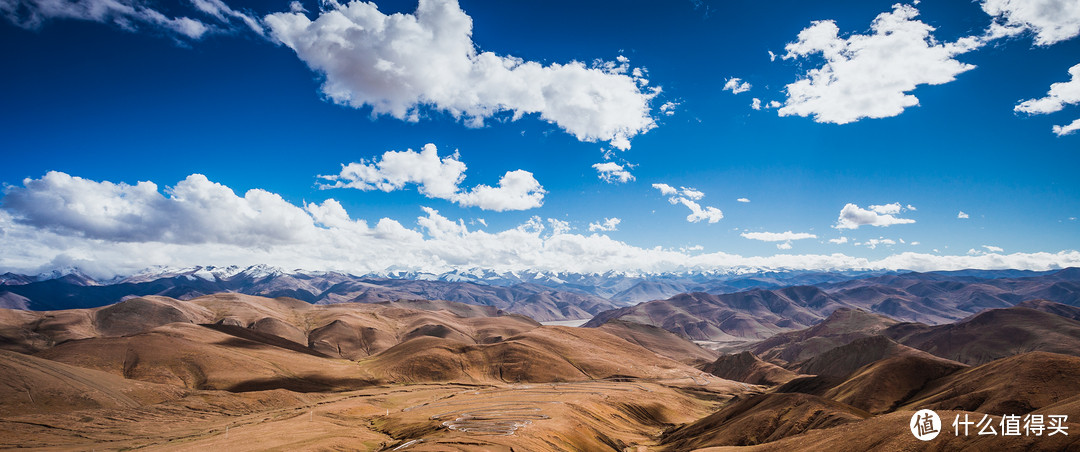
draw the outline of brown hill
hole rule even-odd
[[[1020,307],[1038,310],[1075,320],[1080,320],[1080,307],[1071,306],[1046,300],[1038,299],[1030,300],[1017,304],[1016,307]]]
[[[870,414],[837,402],[806,394],[785,394],[772,393],[753,396],[747,399],[735,402],[715,413],[695,422],[681,426],[666,433],[660,441],[666,450],[682,451],[715,446],[745,446],[766,443],[797,435],[811,430],[828,428],[870,418]]]
[[[705,349],[686,339],[655,326],[619,320],[614,320],[602,325],[599,329],[645,348],[659,355],[690,365],[704,364],[713,361],[716,357],[716,353]]]
[[[1032,352],[997,360],[990,363],[960,371],[932,382],[912,397],[904,406],[909,409],[959,409],[978,412],[1022,415],[1070,398],[1080,393],[1080,358],[1045,352]]]
[[[906,427],[915,411],[899,411],[856,422],[845,423],[832,428],[812,430],[803,434],[752,447],[711,447],[701,449],[697,452],[779,452],[802,451],[859,452],[872,450],[895,451],[922,450],[977,450],[1053,451],[1076,450],[1080,445],[1080,435],[1026,436],[976,435],[973,430],[969,436],[954,435],[951,423],[956,416],[967,415],[976,421],[980,420],[984,414],[959,411],[937,411],[943,422],[943,432],[929,443],[921,441],[911,434]],[[990,421],[994,426],[999,425],[1001,416],[991,414]],[[1069,431],[1080,428],[1080,424],[1071,423]]]
[[[369,385],[371,380],[349,361],[327,359],[290,341],[283,341],[276,336],[266,335],[243,328],[232,327],[243,335],[229,334],[229,330],[183,323],[174,323],[131,336],[94,338],[69,341],[37,354],[43,358],[85,368],[93,369],[132,379],[196,389],[213,389],[244,391],[284,388],[299,392],[344,390]],[[286,344],[293,344],[290,348],[282,347]],[[274,339],[284,342],[275,344]]]
[[[1049,313],[1021,307],[1008,308],[988,310],[957,323],[935,326],[906,323],[891,327],[883,333],[900,343],[949,359],[974,365],[990,362],[996,359],[1032,351],[1042,351],[1080,356],[1080,322]]]
[[[836,310],[820,323],[806,329],[779,334],[753,345],[752,351],[766,360],[784,363],[794,363],[806,360],[839,346],[847,344],[855,340],[879,334],[887,328],[899,322],[884,316],[857,309],[840,308]]]
[[[677,295],[666,300],[651,301],[631,307],[602,312],[583,326],[596,327],[617,318],[628,321],[656,326],[694,340],[725,341],[736,339],[763,339],[782,332],[808,327],[824,317],[820,312],[830,312],[844,306],[821,290],[811,286],[799,286],[773,290],[754,290],[730,294],[716,295],[700,292]]]
[[[633,344],[602,330],[545,326],[490,344],[468,344],[454,340],[428,336],[408,340],[367,360],[361,361],[360,365],[379,378],[397,382],[410,382],[453,381],[473,383],[590,381],[614,378],[663,379],[682,379],[699,374],[697,370]]]
[[[845,378],[866,365],[885,359],[900,356],[919,356],[930,359],[937,358],[928,353],[896,343],[887,337],[880,335],[876,335],[858,339],[820,354],[800,364],[796,368],[801,372],[805,374]]]
[[[902,354],[877,361],[860,369],[841,383],[822,393],[824,397],[841,402],[874,414],[879,414],[892,411],[923,388],[930,382],[968,367],[962,364],[925,354]]]
[[[82,368],[23,354],[0,350],[0,410],[9,413],[59,413],[77,410],[106,408],[129,409],[183,397],[189,392],[174,386],[153,384],[130,380],[103,372]]]
[[[237,294],[217,294],[184,301],[155,296],[131,299],[101,308],[36,312],[0,310],[0,348],[25,352],[39,351],[70,340],[131,335],[174,323],[233,325],[282,338],[334,357],[357,359],[382,351],[410,337],[435,334],[452,335],[465,342],[485,342],[516,334],[540,326],[536,322],[523,316],[509,315],[496,309],[443,301],[402,300],[376,304],[353,303],[333,305],[314,305],[288,298],[273,299]]]
[[[727,379],[757,385],[778,385],[786,383],[797,377],[798,374],[770,363],[763,361],[749,351],[739,353],[720,356],[717,360],[701,368],[705,372]]]

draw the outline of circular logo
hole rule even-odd
[[[915,413],[912,417],[910,423],[910,429],[912,434],[918,439],[924,441],[928,441],[932,440],[938,436],[942,427],[940,418],[933,410],[923,409]]]

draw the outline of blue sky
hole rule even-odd
[[[377,1],[374,6],[276,2],[118,2],[127,9],[91,14],[99,0],[78,0],[59,10],[37,0],[0,0],[0,88],[5,194],[0,201],[0,269],[29,272],[76,264],[104,275],[155,265],[271,264],[356,271],[408,268],[435,271],[458,267],[594,271],[609,268],[649,271],[738,267],[845,268],[1057,267],[1080,264],[1079,132],[1053,131],[1080,118],[1080,79],[1068,71],[1080,61],[1080,1],[1038,0],[1027,10],[998,0],[901,4],[886,2],[699,2],[425,1],[431,13],[416,23],[416,1]],[[348,34],[328,19],[343,10],[378,20],[397,12],[407,25]],[[421,151],[429,142],[438,149],[434,172],[378,164],[388,151]],[[835,71],[832,84],[821,82],[802,103],[792,85],[823,69]],[[206,176],[184,199],[169,190],[194,174]],[[345,223],[315,213],[330,199],[348,214]],[[633,177],[601,179],[597,164],[617,165]],[[381,219],[410,232],[405,237],[378,232]],[[342,164],[367,167],[366,176],[344,177]],[[281,199],[261,201],[244,195],[254,188]],[[521,66],[502,72],[482,65],[486,61]],[[397,76],[378,79],[380,58]],[[156,194],[134,188],[141,180],[156,183]],[[894,106],[904,96],[915,96],[918,105]],[[589,226],[617,217],[615,229]],[[893,32],[875,36],[874,19]],[[846,47],[830,60],[819,50]],[[504,175],[523,185],[499,188]],[[692,210],[683,200],[706,213],[688,222]],[[214,191],[215,183],[234,192],[232,197]]]

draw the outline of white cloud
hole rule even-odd
[[[958,219],[968,219],[969,217],[970,216],[966,213],[960,210],[957,216]]]
[[[50,19],[67,19],[82,20],[116,25],[132,32],[141,27],[164,30],[193,39],[199,39],[210,30],[210,26],[198,20],[187,17],[168,17],[163,13],[148,6],[147,2],[133,0],[0,0],[0,13],[13,23],[24,28],[37,29]]]
[[[687,187],[681,187],[680,194],[684,197],[694,200],[699,200],[705,196],[703,192],[700,191],[693,188]]]
[[[899,203],[891,203],[893,204],[877,205],[872,205],[868,206],[869,209],[876,213],[883,215],[894,215],[899,214],[902,208]]]
[[[988,14],[1003,22],[996,22],[992,35],[1011,35],[1026,31],[1036,33],[1035,42],[1039,45],[1049,45],[1076,37],[1080,32],[1080,4],[1072,0],[983,0],[982,9]]]
[[[624,183],[634,181],[635,177],[621,165],[613,162],[605,162],[592,165],[593,168],[597,170],[599,179],[608,183]]]
[[[13,23],[26,29],[37,29],[50,20],[81,20],[114,25],[124,30],[135,31],[146,29],[163,32],[175,36],[197,40],[214,33],[229,33],[241,28],[240,24],[261,36],[265,33],[259,21],[248,14],[232,9],[221,0],[190,0],[190,5],[195,13],[214,19],[206,21],[184,16],[171,17],[155,7],[156,2],[144,0],[0,0],[0,14]]]
[[[982,42],[974,38],[964,38],[954,43],[941,44],[931,35],[935,28],[915,19],[919,12],[910,5],[896,4],[893,11],[880,14],[871,24],[872,34],[853,34],[846,38],[840,37],[836,23],[831,20],[817,21],[799,33],[797,41],[787,44],[784,59],[798,59],[820,54],[825,62],[823,66],[808,71],[805,77],[786,86],[788,97],[783,107],[779,109],[779,116],[812,116],[816,122],[844,124],[867,118],[884,118],[898,115],[906,108],[918,105],[918,99],[910,93],[919,85],[938,85],[953,81],[957,75],[975,67],[952,58],[981,46]]]
[[[589,224],[588,228],[590,232],[594,232],[598,231],[607,232],[616,231],[618,230],[618,226],[621,222],[621,219],[617,218],[606,218],[602,221]]]
[[[687,221],[696,223],[705,220],[709,223],[715,223],[724,217],[721,210],[717,208],[708,206],[702,206],[695,201],[700,200],[706,194],[693,188],[685,187],[681,187],[677,189],[667,184],[661,183],[656,183],[651,186],[659,190],[663,196],[670,196],[668,202],[674,205],[681,204],[690,209],[691,213],[686,217]]]
[[[917,211],[917,208],[910,204],[909,204],[906,206],[907,210],[916,211]]]
[[[190,0],[193,5],[200,11],[216,18],[219,22],[228,24],[235,20],[241,22],[258,35],[265,36],[265,30],[259,21],[253,17],[244,13],[235,10],[230,7],[221,0]],[[289,4],[291,9],[297,6],[293,4]]]
[[[817,238],[816,235],[808,233],[795,233],[792,231],[787,231],[782,233],[764,232],[747,232],[740,234],[743,237],[749,239],[770,242],[787,241],[809,239]]]
[[[750,203],[751,201],[747,198],[739,198],[735,201],[742,203]]]
[[[777,56],[774,52],[770,51],[768,51],[769,58],[771,62],[775,61],[775,60]]]
[[[999,253],[1004,252],[1003,248],[995,246],[989,245],[983,245],[982,247],[988,250],[989,251]]]
[[[1053,126],[1052,129],[1053,133],[1059,136],[1069,135],[1075,132],[1080,129],[1080,117],[1071,123],[1067,125],[1062,126],[1058,125]]]
[[[722,211],[714,207],[707,206],[703,207],[697,203],[684,197],[673,198],[682,204],[690,209],[691,213],[686,217],[687,221],[695,223],[705,220],[709,223],[715,223],[722,219],[723,215]]]
[[[1026,100],[1014,106],[1014,111],[1030,114],[1044,114],[1053,113],[1061,110],[1066,106],[1080,103],[1080,64],[1076,64],[1068,70],[1071,77],[1069,81],[1053,83],[1045,97]],[[1058,136],[1066,135],[1074,132],[1080,128],[1080,118],[1065,126],[1055,125],[1052,130]]]
[[[668,196],[674,195],[678,193],[677,189],[669,185],[662,183],[652,184],[652,187],[657,189],[661,191],[661,195]]]
[[[273,13],[263,18],[273,38],[293,50],[311,68],[325,77],[321,90],[332,102],[356,108],[372,107],[372,113],[417,122],[426,107],[464,119],[470,126],[481,126],[486,119],[503,112],[511,113],[514,120],[533,113],[585,142],[605,141],[619,149],[629,149],[631,138],[656,127],[650,112],[650,102],[659,89],[645,90],[642,78],[633,76],[625,57],[616,62],[596,62],[591,67],[576,61],[546,65],[480,50],[472,40],[472,18],[459,8],[457,0],[420,0],[415,13],[385,15],[372,3],[354,1],[344,4],[325,2],[326,7],[313,21],[300,12]]]
[[[601,234],[582,235],[568,232],[564,221],[542,221],[536,217],[521,225],[497,232],[468,230],[464,222],[447,218],[427,207],[411,227],[387,218],[369,221],[352,218],[333,198],[299,207],[272,193],[255,189],[240,197],[227,187],[193,176],[160,193],[150,181],[132,185],[92,181],[52,172],[41,179],[29,179],[20,187],[9,187],[0,210],[0,270],[33,273],[71,265],[100,278],[135,272],[148,266],[237,265],[267,264],[289,269],[332,270],[362,274],[391,271],[420,271],[436,273],[465,268],[481,268],[495,271],[622,272],[645,273],[698,271],[845,270],[903,269],[921,271],[976,268],[1047,270],[1080,265],[1080,251],[945,256],[905,252],[874,260],[841,254],[748,256],[719,252],[690,255],[687,250],[636,247]]]
[[[668,101],[661,105],[659,109],[660,113],[666,116],[672,116],[675,114],[675,110],[679,105],[679,103]]]
[[[734,94],[738,94],[740,93],[749,91],[752,87],[750,83],[742,81],[740,78],[733,78],[735,77],[726,79],[725,84],[722,89],[722,91],[730,91]]]
[[[897,242],[891,239],[881,238],[876,239],[870,239],[860,243],[855,243],[856,246],[865,246],[871,249],[876,249],[880,245],[884,245],[888,246],[895,245]]]
[[[550,218],[547,220],[552,230],[552,234],[556,235],[565,234],[572,229],[568,221],[566,221]]]
[[[776,245],[779,250],[789,250],[793,248],[792,241],[797,240],[816,238],[816,235],[807,233],[795,233],[791,231],[787,231],[782,233],[762,232],[745,232],[739,235],[748,239],[769,242],[783,242]]]
[[[353,188],[366,191],[376,189],[387,192],[403,189],[407,184],[416,184],[419,192],[427,197],[448,200],[467,207],[474,206],[482,209],[500,211],[529,209],[541,206],[546,192],[529,171],[519,170],[507,172],[499,181],[498,186],[479,185],[469,190],[463,190],[460,186],[465,177],[466,165],[460,161],[458,152],[440,159],[435,145],[430,143],[425,145],[419,153],[410,149],[406,151],[389,151],[370,162],[363,160],[343,166],[338,175],[324,175],[319,177],[334,183],[320,185],[320,188]]]
[[[1080,64],[1076,64],[1068,70],[1071,77],[1069,81],[1063,82],[1053,83],[1048,91],[1046,96],[1042,98],[1025,100],[1014,107],[1014,111],[1032,114],[1043,114],[1056,112],[1062,110],[1065,106],[1080,103]]]
[[[835,239],[831,239],[827,240],[831,243],[836,244],[844,244],[848,243],[849,239],[846,237],[840,237]]]
[[[910,219],[898,218],[894,216],[900,211],[898,203],[885,205],[872,205],[869,210],[861,208],[855,204],[847,203],[841,211],[836,224],[834,227],[838,229],[857,229],[858,227],[866,225],[883,227],[898,224],[908,224],[915,223],[915,220]]]
[[[282,199],[279,195],[258,189],[249,190],[240,198],[228,187],[209,181],[204,175],[194,174],[160,193],[156,184],[142,181],[134,185],[97,182],[53,171],[38,179],[24,179],[22,187],[10,187],[3,199],[3,208],[19,216],[20,222],[43,229],[92,239],[127,242],[163,242],[184,244],[203,243],[231,243],[239,245],[258,245],[302,241],[315,227],[308,212]],[[330,223],[334,222],[334,205],[317,207],[312,213]]]

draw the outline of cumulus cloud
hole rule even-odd
[[[920,85],[938,85],[953,81],[958,74],[973,69],[973,65],[958,62],[954,57],[979,47],[984,42],[976,38],[963,38],[953,43],[940,43],[932,35],[934,28],[916,19],[918,11],[914,6],[897,4],[892,11],[877,15],[871,26],[872,34],[853,34],[846,38],[840,36],[838,27],[833,20],[817,21],[799,33],[797,40],[786,45],[784,59],[804,59],[819,54],[826,61],[822,66],[808,71],[805,77],[786,86],[788,98],[778,112],[780,116],[812,116],[816,122],[844,124],[867,118],[881,118],[899,115],[906,108],[918,105],[918,99],[910,93]]]
[[[717,208],[709,206],[702,206],[696,202],[705,196],[704,192],[688,187],[681,187],[677,189],[667,184],[661,183],[656,183],[651,186],[657,189],[665,196],[669,196],[668,202],[674,205],[681,204],[689,208],[691,212],[686,218],[688,222],[694,222],[706,221],[709,223],[715,223],[723,218],[723,214],[721,210]]]
[[[789,242],[783,242],[785,243],[780,243],[776,245],[777,248],[781,250],[789,250],[793,248],[793,245]]]
[[[518,226],[495,232],[468,229],[463,220],[451,220],[430,207],[409,224],[386,218],[367,220],[354,218],[333,198],[297,207],[275,194],[257,188],[240,197],[229,188],[195,175],[161,192],[150,181],[131,185],[87,180],[54,172],[7,189],[0,208],[0,270],[33,273],[74,265],[101,278],[132,273],[152,265],[186,266],[267,264],[290,269],[331,270],[362,274],[396,271],[444,272],[464,268],[481,268],[495,271],[616,272],[650,273],[700,271],[851,270],[954,270],[970,268],[1047,270],[1080,265],[1080,251],[944,256],[905,252],[874,260],[840,254],[817,255],[811,254],[750,257],[721,252],[688,254],[701,248],[673,249],[634,246],[599,234],[583,235],[570,232],[565,221],[533,218]]]
[[[530,172],[522,170],[508,171],[499,181],[497,186],[480,185],[464,191],[460,186],[465,177],[466,165],[459,160],[460,156],[457,152],[441,159],[436,146],[430,143],[425,145],[419,153],[410,149],[405,151],[389,151],[370,162],[363,160],[343,166],[338,175],[322,175],[317,177],[333,183],[319,185],[322,189],[337,188],[353,188],[366,191],[377,189],[386,192],[404,189],[406,185],[415,184],[419,192],[427,197],[448,200],[463,206],[499,211],[532,209],[541,206],[546,192]]]
[[[228,187],[209,181],[204,175],[194,174],[161,193],[153,182],[140,182],[135,185],[93,181],[54,171],[38,179],[24,179],[22,187],[10,187],[3,199],[3,208],[18,216],[19,222],[43,229],[94,239],[128,242],[163,242],[184,244],[205,243],[231,243],[241,245],[288,243],[300,241],[315,228],[308,213],[277,195],[260,189],[249,190],[241,198]]]
[[[735,201],[742,203],[750,203],[751,201],[747,198],[739,198]]]
[[[868,225],[882,227],[898,224],[908,224],[915,223],[915,220],[910,219],[898,218],[895,215],[901,212],[901,208],[899,203],[880,205],[871,205],[868,209],[864,209],[855,204],[847,203],[841,211],[836,224],[834,227],[838,229],[856,229],[861,226]]]
[[[612,162],[595,163],[592,167],[597,170],[599,179],[608,183],[624,183],[634,181],[635,177],[622,165]]]
[[[982,9],[997,20],[991,34],[997,36],[1018,34],[1027,31],[1034,33],[1036,44],[1045,46],[1076,37],[1080,32],[1080,3],[1069,0],[983,0]]]
[[[617,218],[605,218],[603,221],[591,223],[589,224],[588,228],[590,232],[594,232],[598,231],[605,232],[618,231],[618,226],[621,222],[621,219]]]
[[[575,61],[548,65],[478,50],[472,39],[472,18],[461,9],[457,0],[420,0],[415,13],[384,15],[375,4],[357,1],[341,4],[332,1],[313,21],[300,11],[270,14],[263,19],[274,39],[293,50],[313,70],[325,77],[321,90],[332,102],[356,108],[370,107],[375,115],[389,115],[402,120],[418,121],[424,108],[446,112],[475,126],[500,113],[511,113],[513,121],[532,113],[586,142],[606,141],[618,149],[629,149],[631,138],[655,127],[649,102],[660,89],[645,89],[646,81],[629,69],[628,60],[622,56],[615,62],[598,62],[590,66]]]
[[[959,219],[968,219],[970,215],[962,211],[959,211],[957,217]]]
[[[734,77],[727,79],[722,89],[724,91],[730,91],[734,94],[738,94],[749,91],[752,87],[750,83],[743,81],[739,78]]]
[[[1061,110],[1066,106],[1080,103],[1080,64],[1075,64],[1068,71],[1072,79],[1066,82],[1053,83],[1045,97],[1026,100],[1017,104],[1014,108],[1015,112],[1031,114],[1044,114],[1053,113]],[[1080,129],[1080,118],[1067,125],[1057,125],[1053,127],[1053,132],[1059,136],[1070,134]]]
[[[831,239],[827,240],[831,243],[836,244],[844,244],[848,243],[849,239],[846,237],[840,237],[835,239]]]
[[[1003,248],[995,246],[989,245],[983,245],[982,247],[986,249],[991,252],[1000,253],[1004,251]]]

